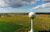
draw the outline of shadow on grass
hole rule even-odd
[[[19,29],[20,29],[24,26],[18,24],[14,24],[6,23],[0,22],[0,32],[14,32]]]

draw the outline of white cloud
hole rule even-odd
[[[42,0],[45,2],[50,2],[50,0]]]
[[[0,7],[9,7],[7,6],[12,7],[20,7],[24,5],[35,3],[35,0],[0,0]]]
[[[39,5],[33,8],[34,9],[46,8],[50,8],[50,3],[46,3],[46,4]]]
[[[46,11],[50,11],[50,3],[46,3],[46,4],[39,5],[31,9],[36,10],[40,12],[41,10],[41,12],[44,11],[42,12]]]
[[[2,0],[0,0],[0,7],[4,7],[9,6]]]

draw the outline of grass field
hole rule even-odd
[[[31,25],[30,20],[28,16],[29,15],[15,15],[13,16],[4,16],[0,17],[0,32],[28,32],[30,29],[31,26],[30,23]],[[36,16],[33,23],[33,28],[36,32],[42,30],[49,30],[50,28],[50,15],[46,15],[40,14],[42,15],[36,15]]]
[[[13,15],[15,16],[9,16],[11,17],[6,16],[0,17],[0,32],[28,32],[30,29],[30,21],[27,15],[15,15],[17,16]]]
[[[34,24],[33,27],[35,31],[47,30],[49,30],[50,28],[50,15],[46,15],[40,14],[42,15],[37,15],[34,20]]]

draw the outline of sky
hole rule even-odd
[[[50,0],[0,0],[0,13],[4,13],[11,12],[18,12],[16,13],[23,12],[50,12],[49,9],[50,11],[49,7],[50,9]]]

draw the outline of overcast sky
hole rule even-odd
[[[0,0],[0,13],[2,13],[2,12],[30,12],[33,11],[33,12],[37,12],[38,11],[38,12],[42,12],[39,10],[39,7],[41,7],[41,4],[43,6],[43,4],[50,3],[50,0]],[[45,12],[45,8],[43,7],[44,9],[43,10]],[[50,5],[50,4],[47,4],[47,5]],[[38,8],[36,8],[37,6]],[[46,7],[45,5],[44,5]],[[40,6],[38,7],[38,6]],[[47,6],[48,7],[48,6]],[[50,6],[49,7],[50,7]],[[35,8],[35,9],[34,8]],[[47,11],[46,12],[47,12]]]

